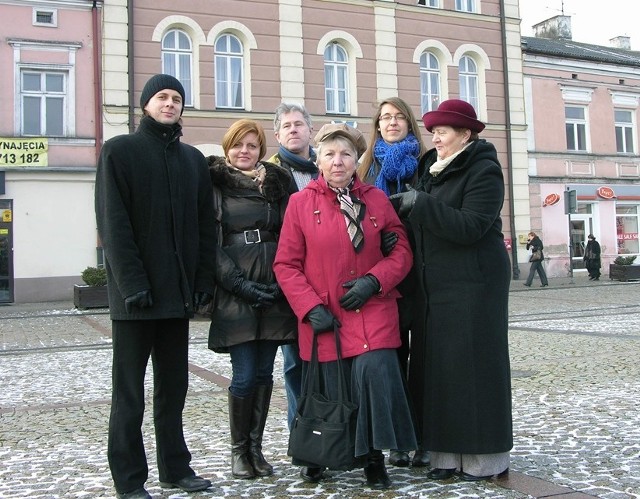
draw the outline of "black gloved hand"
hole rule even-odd
[[[194,309],[199,309],[197,308],[203,307],[209,304],[213,297],[209,293],[205,292],[195,292],[193,300]]]
[[[268,291],[269,293],[273,295],[275,301],[279,300],[284,297],[284,293],[277,282],[267,285]]]
[[[268,307],[274,304],[275,299],[274,295],[270,291],[268,285],[249,280],[239,276],[235,281],[233,287],[232,292],[253,307]]]
[[[417,195],[417,191],[413,189],[408,190],[408,191],[391,195],[389,198],[393,206],[399,217],[403,218],[407,216],[411,211],[416,201]]]
[[[314,334],[317,334],[328,331],[333,331],[335,325],[339,326],[341,325],[337,318],[323,305],[317,305],[309,311],[307,315],[307,318],[312,327]]]
[[[383,232],[381,235],[381,251],[384,257],[389,255],[395,246],[398,240],[398,234],[392,231],[390,232]]]
[[[153,302],[150,290],[143,290],[125,298],[124,302],[125,306],[126,313],[132,313],[134,307],[141,309],[148,308],[152,306]]]
[[[355,310],[363,306],[370,297],[379,292],[380,286],[379,282],[376,277],[370,274],[342,284],[344,288],[351,288],[340,298],[339,302],[342,307],[347,310]]]

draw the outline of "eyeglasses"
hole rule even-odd
[[[379,119],[380,122],[389,122],[395,119],[397,123],[398,122],[403,122],[407,120],[407,117],[403,114],[399,113],[395,115],[387,114],[381,115]]]

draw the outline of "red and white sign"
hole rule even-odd
[[[620,241],[625,240],[638,240],[638,233],[618,233],[616,238]]]
[[[614,190],[609,187],[603,186],[598,188],[596,192],[598,196],[604,199],[611,199],[616,198]]]
[[[544,201],[542,206],[545,207],[546,206],[550,206],[555,204],[560,200],[560,196],[559,195],[555,193],[551,193],[545,197]]]

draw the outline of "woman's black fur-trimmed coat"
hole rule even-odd
[[[272,268],[277,246],[277,242],[289,196],[288,192],[292,177],[286,169],[272,163],[262,162],[266,170],[261,192],[253,179],[228,165],[223,157],[210,156],[207,158],[214,194],[214,212],[217,223],[219,248],[216,254],[216,290],[214,298],[212,319],[209,335],[209,348],[217,352],[229,352],[227,347],[254,340],[271,340],[286,344],[295,341],[297,334],[296,319],[284,296],[269,308],[255,308],[231,292],[234,279],[240,274],[247,279],[264,284],[277,283]],[[255,229],[272,232],[277,240],[251,244],[239,244],[225,245],[225,236]]]
[[[415,266],[421,286],[423,306],[415,308],[425,331],[416,331],[412,338],[409,386],[418,417],[422,443],[425,450],[463,454],[490,454],[508,452],[513,446],[510,367],[508,344],[508,298],[510,278],[510,260],[505,247],[500,214],[504,199],[504,181],[495,146],[482,139],[475,141],[435,177],[428,170],[436,160],[436,150],[432,149],[422,158],[421,165],[425,171],[416,185],[417,199],[408,219],[416,239]]]

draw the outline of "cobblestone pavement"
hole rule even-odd
[[[287,456],[286,400],[282,382],[282,362],[278,356],[273,403],[265,433],[264,452],[276,470],[271,478],[237,481],[230,476],[226,390],[231,371],[228,356],[215,354],[206,348],[207,321],[192,321],[190,352],[190,386],[184,413],[185,433],[197,473],[214,481],[214,487],[197,495],[158,487],[153,432],[148,409],[143,428],[151,472],[146,486],[154,498],[202,497],[325,498],[484,497],[488,498],[565,497],[640,498],[640,330],[640,284],[607,281],[590,282],[583,278],[552,280],[549,288],[524,288],[521,281],[514,281],[510,298],[510,335],[512,363],[515,443],[509,477],[471,484],[455,478],[440,483],[426,479],[426,469],[388,467],[395,487],[383,492],[367,490],[361,470],[327,473],[327,479],[315,486],[302,481]],[[0,306],[0,497],[59,498],[115,497],[106,457],[110,391],[110,321],[105,310],[77,311],[70,302]],[[151,395],[151,375],[147,387]]]

